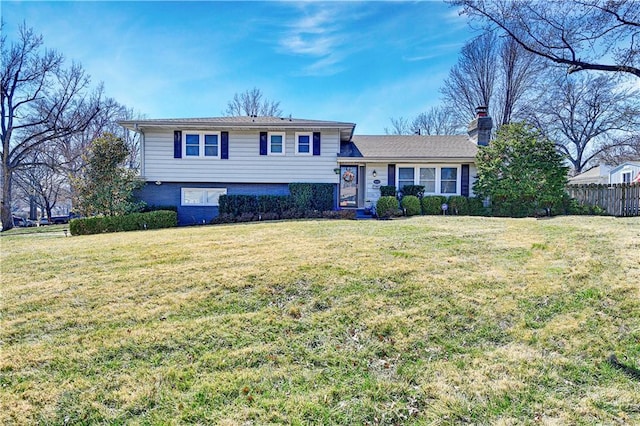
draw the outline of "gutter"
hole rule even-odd
[[[375,157],[343,157],[337,156],[337,163],[350,163],[357,162],[364,163],[383,163],[406,164],[414,164],[416,163],[424,164],[457,163],[475,163],[475,157],[430,157],[426,158],[422,157]]]

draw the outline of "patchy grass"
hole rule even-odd
[[[629,366],[640,368],[640,218],[564,217],[551,220],[433,217],[418,217],[400,221],[305,221],[188,228],[79,237],[30,238],[18,235],[1,237],[2,269],[0,324],[0,424],[274,424],[603,424],[640,422],[640,382],[604,361],[613,353]]]

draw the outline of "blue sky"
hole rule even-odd
[[[391,117],[412,117],[438,103],[440,87],[463,44],[474,36],[464,17],[459,17],[455,9],[442,2],[161,2],[18,2],[1,0],[1,14],[5,24],[4,32],[11,40],[22,21],[43,36],[45,46],[63,52],[68,62],[78,61],[91,76],[94,83],[104,82],[106,94],[149,118],[168,118],[221,116],[235,93],[257,87],[270,99],[279,101],[284,114],[299,118],[356,122],[358,134],[382,134]]]

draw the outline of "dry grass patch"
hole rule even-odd
[[[306,221],[191,228],[67,238],[14,236],[2,237],[2,286],[0,318],[0,423],[88,424],[93,423],[168,424],[196,423],[205,424],[285,423],[290,424],[576,424],[640,422],[640,383],[604,361],[613,353],[630,366],[640,367],[640,219],[566,217],[551,220],[432,217],[417,217],[409,220],[372,222]]]

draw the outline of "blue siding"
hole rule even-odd
[[[146,202],[148,206],[170,206],[177,207],[178,213],[178,225],[188,225],[208,223],[219,214],[218,207],[206,206],[181,206],[181,188],[226,188],[229,195],[289,195],[288,184],[250,184],[194,183],[182,183],[162,182],[159,186],[152,182],[147,182],[144,187],[136,192],[136,196]]]

